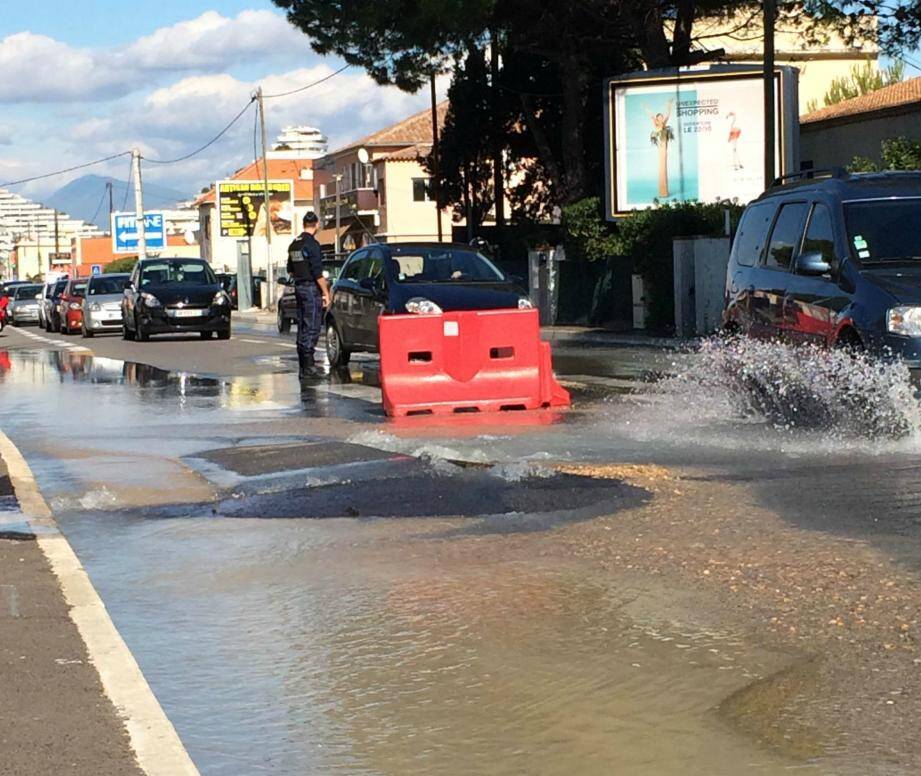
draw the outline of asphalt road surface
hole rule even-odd
[[[362,358],[349,373],[298,385],[292,337],[238,324],[230,341],[172,338],[132,344],[113,336],[82,339],[9,328],[0,338],[0,425],[26,456],[49,503],[191,755],[205,774],[333,772],[363,774],[486,773],[781,773],[794,767],[817,773],[915,773],[921,765],[915,722],[921,709],[916,633],[921,632],[919,509],[921,449],[913,432],[897,439],[853,438],[837,429],[780,428],[748,414],[733,415],[695,356],[632,348],[556,348],[555,364],[576,399],[571,411],[386,420]]]

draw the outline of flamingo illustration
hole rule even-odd
[[[730,112],[726,117],[730,122],[728,141],[732,148],[732,168],[737,171],[743,169],[743,166],[738,151],[738,142],[741,135],[741,130],[736,125],[737,118],[735,112]]]

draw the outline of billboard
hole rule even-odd
[[[764,93],[761,69],[727,66],[700,70],[660,73],[642,73],[608,80],[605,85],[606,199],[608,219],[666,202],[734,200],[746,204],[764,191]],[[776,176],[797,168],[797,123],[795,70],[779,67],[775,73],[775,144]]]
[[[112,216],[111,229],[114,253],[136,253],[138,249],[138,235],[136,214],[132,212],[114,212]],[[164,213],[160,211],[145,211],[144,218],[145,246],[147,250],[162,250],[166,244],[166,226]]]
[[[217,203],[220,222],[220,233],[221,237],[241,238],[266,235],[266,229],[269,224],[273,235],[291,236],[295,227],[293,196],[294,184],[293,180],[272,180],[268,181],[269,197],[268,214],[265,207],[265,183],[255,180],[226,180],[217,182]]]

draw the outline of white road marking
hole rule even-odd
[[[38,529],[35,539],[57,577],[66,601],[70,606],[69,615],[82,637],[105,691],[123,720],[140,767],[149,776],[198,776],[198,772],[176,731],[157,700],[133,656],[112,621],[103,603],[67,539],[60,533],[51,511],[40,492],[28,464],[7,436],[0,431],[0,450],[22,512]]]

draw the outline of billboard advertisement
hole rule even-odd
[[[606,84],[606,140],[607,214],[610,219],[666,202],[734,200],[746,204],[764,191],[764,100],[761,70],[728,68],[667,74],[646,73],[609,80]],[[796,145],[795,74],[788,68],[780,68],[775,75],[775,144],[776,176],[795,168]]]
[[[271,228],[273,235],[292,236],[295,227],[294,204],[293,200],[294,184],[293,180],[272,180],[268,181],[269,197],[269,208],[265,208],[265,184],[260,180],[226,180],[217,182],[217,203],[220,222],[220,233],[222,237],[240,238],[266,236],[266,228]]]

